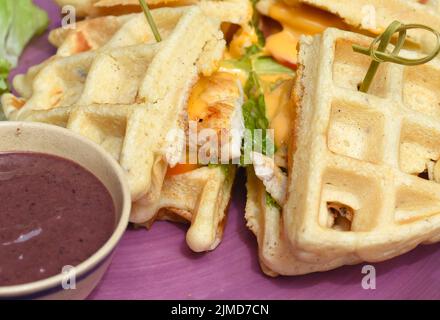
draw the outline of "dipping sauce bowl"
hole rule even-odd
[[[0,299],[85,299],[97,285],[110,264],[114,250],[121,238],[127,226],[131,207],[131,201],[129,189],[123,170],[117,162],[103,149],[98,145],[66,129],[51,125],[27,122],[0,122],[0,154],[36,153],[59,157],[80,166],[78,170],[83,168],[97,178],[96,182],[98,186],[103,185],[107,191],[107,208],[113,200],[115,224],[112,220],[106,224],[109,238],[105,241],[107,237],[102,237],[102,246],[96,244],[97,250],[85,256],[83,261],[72,267],[61,269],[59,273],[33,282],[3,286],[0,286]],[[14,243],[2,241],[1,245],[10,245],[11,243],[20,249],[21,242],[38,235],[42,228],[37,228],[37,233],[33,231],[17,238]],[[87,222],[87,215],[97,213],[89,208],[81,212],[83,220]],[[0,183],[11,183],[11,177]],[[56,223],[47,224],[51,228],[56,228]],[[38,247],[32,247],[32,251],[39,251]],[[41,252],[47,251],[47,248],[41,248]],[[39,200],[33,199],[32,205]],[[113,219],[113,215],[108,215],[109,219]],[[45,170],[50,173],[52,169]],[[98,224],[93,228],[99,228]],[[62,235],[60,239],[65,240]],[[52,194],[52,198],[57,196]],[[30,244],[26,244],[28,249]],[[0,269],[2,264],[0,260]],[[26,197],[25,193],[22,197]]]

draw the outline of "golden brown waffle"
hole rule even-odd
[[[382,32],[387,28],[389,24],[396,20],[406,24],[411,23],[417,23],[426,25],[436,30],[440,30],[440,9],[438,1],[428,0],[425,5],[423,1],[413,0],[388,0],[386,1],[378,0],[300,0],[298,1],[321,8],[339,16],[347,23],[353,26],[378,34]],[[434,40],[431,34],[425,31],[416,29],[408,31],[408,37],[416,43],[429,50],[432,46]],[[296,0],[284,0],[288,3]]]
[[[116,17],[111,16],[81,21],[74,30],[59,29],[52,32],[49,40],[59,48],[56,55],[40,65],[31,68],[27,75],[15,77],[14,84],[22,99],[8,94],[1,98],[9,120],[40,121],[67,127],[97,142],[116,158],[126,170],[135,203],[134,208],[145,207],[152,210],[138,210],[132,214],[132,221],[139,223],[149,223],[156,218],[157,210],[169,208],[179,211],[197,227],[192,228],[190,234],[204,226],[211,231],[191,236],[190,245],[196,251],[213,249],[219,242],[222,231],[226,205],[230,196],[229,192],[233,179],[233,168],[226,176],[220,168],[202,168],[188,174],[165,178],[169,160],[181,151],[175,141],[168,141],[166,136],[173,129],[185,127],[186,103],[190,90],[200,74],[209,74],[216,70],[218,61],[222,58],[225,43],[220,29],[221,17],[207,15],[197,6],[177,8],[162,8],[151,11],[164,41],[156,43],[142,13]],[[161,201],[161,192],[164,179],[168,180],[165,193],[176,189],[175,184],[186,182],[200,185],[193,194],[182,192],[180,198],[197,196],[197,201],[190,201],[181,209],[179,200],[167,197],[165,202]],[[205,208],[214,196],[222,204],[211,213]],[[207,171],[212,179],[209,183],[205,180],[198,178],[198,170]],[[239,11],[229,14],[232,19],[249,15]],[[241,101],[242,97],[236,97],[236,101]],[[212,237],[212,229],[217,230]]]
[[[295,89],[298,117],[295,129],[294,148],[288,170],[289,174],[288,199],[282,210],[266,204],[261,182],[250,175],[248,202],[246,210],[248,224],[258,238],[260,258],[263,268],[269,274],[294,275],[327,270],[347,264],[382,261],[404,253],[423,243],[440,241],[440,189],[437,162],[440,158],[440,97],[436,88],[440,80],[440,63],[436,60],[424,65],[412,67],[390,64],[381,65],[368,94],[358,92],[357,85],[362,81],[370,62],[369,57],[353,52],[352,44],[369,45],[373,39],[357,34],[328,28],[322,35],[301,38],[298,77]],[[409,56],[417,54],[409,51],[401,53]]]
[[[296,48],[301,35],[314,35],[322,32],[327,28],[332,27],[368,35],[377,35],[383,32],[392,21],[398,20],[405,24],[414,23],[420,23],[440,31],[440,12],[439,1],[435,0],[420,1],[414,0],[392,0],[388,1],[372,0],[259,0],[256,7],[261,14],[272,18],[263,20],[265,32],[269,35],[266,40],[265,50],[277,60],[290,65],[296,65],[297,59],[297,52]],[[407,47],[413,50],[422,50],[430,53],[436,41],[434,36],[425,30],[417,29],[408,30]],[[270,22],[272,19],[277,21],[280,26]]]
[[[205,53],[211,55],[212,69],[222,55],[224,42],[215,22],[207,18],[197,6],[183,9],[158,8],[158,13],[163,16],[167,26],[172,28],[162,43],[155,43],[144,17],[140,14],[134,15],[113,34],[106,44],[98,50],[81,53],[65,58],[53,58],[38,73],[33,80],[32,94],[22,106],[17,108],[12,95],[3,98],[4,111],[9,120],[18,120],[51,122],[57,117],[57,124],[64,123],[67,127],[79,132],[106,148],[121,164],[127,173],[134,201],[145,195],[151,187],[151,173],[154,173],[153,166],[160,162],[162,144],[167,133],[178,124],[179,118],[184,112],[186,98],[202,67],[197,65]],[[209,43],[214,43],[215,50],[206,52]],[[156,15],[159,26],[162,20]],[[202,31],[201,26],[206,27],[206,31]]]
[[[209,167],[205,166],[187,173],[167,177],[164,182],[158,205],[158,219],[167,220],[173,220],[177,216],[192,223],[186,235],[186,240],[188,245],[193,251],[198,252],[213,250],[221,241],[225,224],[226,216],[227,211],[236,170],[235,166],[230,165]],[[134,203],[134,211],[138,210],[138,204]]]
[[[222,16],[222,21],[227,21],[244,26],[243,22],[247,22],[251,16],[240,16],[244,13],[250,15],[250,9],[251,5],[248,0],[164,0],[145,0],[148,5],[155,8],[160,7],[176,7],[187,6],[196,4],[200,6],[204,12],[210,16]],[[61,6],[69,5],[75,7],[77,16],[82,17],[92,17],[114,15],[120,15],[142,11],[138,0],[55,0]]]
[[[111,15],[121,15],[136,12],[140,12],[139,0],[54,0],[61,6],[73,6],[76,10],[75,14],[79,17],[83,17],[87,16],[91,17]],[[147,5],[157,7],[179,5],[189,5],[197,0],[146,0]]]

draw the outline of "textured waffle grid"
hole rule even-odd
[[[440,240],[440,185],[416,176],[417,172],[408,172],[408,163],[423,163],[429,159],[436,160],[440,159],[440,121],[438,117],[440,97],[432,87],[440,76],[440,70],[438,62],[416,67],[406,67],[390,64],[383,64],[375,78],[375,84],[369,94],[358,92],[357,86],[363,78],[370,62],[368,57],[355,53],[351,49],[352,43],[368,46],[370,38],[329,28],[322,36],[303,40],[308,48],[302,51],[303,81],[307,82],[300,108],[309,110],[305,118],[300,119],[300,127],[309,128],[307,133],[299,129],[297,155],[294,160],[293,171],[298,167],[307,168],[301,181],[307,180],[307,188],[298,189],[299,177],[294,175],[294,181],[285,210],[286,226],[290,240],[300,250],[311,254],[306,260],[313,261],[317,255],[330,259],[336,255],[352,253],[364,260],[373,261],[381,260],[395,256],[411,249],[420,243]],[[326,224],[328,216],[327,202],[341,202],[355,209],[350,232],[334,230]],[[316,64],[316,54],[321,60]],[[420,88],[426,91],[420,96]]]
[[[372,32],[374,34],[379,34],[384,31],[392,21],[397,20],[405,24],[413,23],[424,24],[436,30],[440,30],[439,7],[438,3],[431,1],[405,0],[358,0],[354,1],[350,0],[299,0],[301,2],[320,8],[337,15],[350,25]],[[409,39],[421,46],[422,49],[429,51],[433,49],[433,36],[424,30],[414,29],[408,31],[407,35]]]
[[[248,7],[239,2],[220,3],[215,14],[203,7],[203,14],[211,19],[206,27],[207,19],[200,19],[199,9],[183,8],[166,8],[153,10],[152,13],[164,41],[157,45],[142,13],[118,17],[108,16],[79,22],[75,30],[55,29],[48,38],[58,49],[56,55],[41,65],[32,68],[28,74],[14,79],[17,91],[25,98],[19,99],[11,96],[12,116],[29,121],[45,122],[69,128],[100,144],[130,172],[130,168],[137,168],[138,164],[129,162],[154,156],[152,180],[149,192],[133,204],[131,218],[132,222],[151,225],[155,219],[175,219],[177,215],[191,222],[186,238],[189,246],[195,251],[213,250],[221,240],[235,169],[231,168],[227,173],[221,168],[200,168],[184,174],[164,177],[167,167],[166,161],[159,155],[145,152],[158,149],[159,142],[164,140],[160,133],[165,132],[166,124],[177,126],[181,120],[177,120],[178,111],[163,119],[165,111],[162,103],[146,103],[150,96],[159,93],[147,86],[145,90],[147,96],[141,96],[141,90],[145,83],[145,76],[158,55],[175,43],[177,51],[188,56],[188,52],[182,49],[188,46],[192,50],[194,46],[188,38],[170,39],[185,15],[194,15],[187,18],[186,29],[201,27],[205,22],[205,28],[199,31],[185,34],[196,40],[202,32],[209,40],[205,42],[198,59],[194,59],[198,73],[211,73],[223,50],[224,42],[218,30],[220,21],[243,22],[248,15]],[[187,78],[179,79],[179,73],[172,72],[178,84],[168,84],[171,98],[169,105],[177,110],[184,109],[186,104],[186,87],[178,88],[181,83],[188,83]],[[180,55],[173,55],[167,60],[161,59],[162,70],[173,69],[172,59],[177,59],[178,64],[186,62]],[[155,76],[159,83],[161,77],[169,78],[169,72],[160,72]],[[134,178],[143,178],[138,169],[134,174]],[[226,17],[225,13],[231,9],[232,4],[236,9]],[[197,79],[197,75],[187,74],[188,78]],[[15,101],[25,104],[17,109]],[[180,35],[187,30],[181,28]]]
[[[142,14],[134,15],[110,36],[107,42],[102,48],[65,57],[57,56],[46,63],[33,80],[33,95],[9,119],[48,122],[64,126],[80,133],[106,148],[121,164],[127,173],[134,201],[149,191],[151,175],[145,174],[157,161],[157,157],[164,157],[162,150],[167,132],[177,127],[183,114],[187,96],[200,71],[209,66],[201,66],[196,63],[205,59],[215,64],[216,59],[220,59],[224,44],[221,33],[218,29],[220,22],[207,18],[197,6],[182,8],[167,8],[154,10],[163,19],[158,18],[159,29],[169,31],[162,34],[168,35],[163,42],[156,44]],[[173,72],[173,77],[169,77],[169,72]],[[144,32],[139,32],[139,28],[143,28]],[[210,55],[209,59],[203,55]]]

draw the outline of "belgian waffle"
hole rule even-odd
[[[378,34],[384,31],[390,23],[396,20],[406,24],[411,23],[417,23],[426,25],[436,30],[440,30],[440,7],[438,1],[428,1],[408,0],[389,0],[385,1],[375,0],[358,0],[354,1],[348,0],[299,0],[301,2],[321,8],[339,16],[350,25]],[[414,29],[408,31],[408,39],[410,39],[428,50],[432,47],[433,40],[432,35],[422,30]]]
[[[119,161],[127,173],[134,200],[132,222],[146,224],[163,215],[156,214],[170,208],[194,224],[188,235],[188,244],[196,251],[211,250],[219,243],[223,229],[223,221],[235,170],[231,169],[226,173],[219,167],[198,169],[188,173],[170,178],[164,176],[168,167],[178,160],[181,147],[175,139],[169,140],[167,135],[172,129],[185,127],[187,100],[192,87],[201,74],[209,75],[217,69],[217,64],[222,57],[225,43],[220,28],[221,18],[230,7],[217,11],[215,16],[209,16],[198,6],[176,8],[162,8],[151,11],[164,41],[156,43],[143,14],[135,14],[117,17],[109,16],[79,22],[75,30],[57,29],[50,34],[50,41],[58,47],[57,54],[40,65],[31,68],[28,74],[16,77],[14,85],[21,98],[9,94],[1,97],[5,112],[9,120],[39,121],[64,126],[81,134],[100,144]],[[190,193],[180,192],[180,198],[167,196],[182,183],[199,186]],[[237,10],[229,15],[231,19],[240,19],[250,14]],[[207,209],[214,199],[219,203],[212,212]],[[201,172],[206,174],[205,179],[200,179]],[[191,198],[182,205],[182,199]]]
[[[432,243],[440,240],[440,187],[437,182],[440,153],[440,98],[436,89],[440,80],[440,65],[438,60],[419,66],[408,67],[389,63],[381,64],[368,94],[356,90],[371,62],[370,58],[352,51],[352,43],[368,47],[372,39],[362,35],[335,29],[328,29],[321,35],[301,38],[300,45],[298,77],[294,92],[298,117],[296,122],[289,168],[289,184],[286,204],[281,209],[266,204],[261,182],[250,173],[248,203],[246,209],[248,225],[258,238],[260,259],[263,268],[267,274],[295,275],[332,269],[347,264],[382,261],[404,253],[423,243]],[[414,56],[418,53],[406,51],[403,55]]]

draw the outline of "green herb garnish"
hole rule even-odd
[[[234,60],[227,60],[222,62],[222,67],[230,69],[239,69],[245,71],[248,75],[246,83],[244,88],[244,92],[247,98],[242,108],[245,127],[250,131],[252,137],[246,137],[245,141],[252,140],[252,146],[243,145],[241,164],[249,163],[250,155],[253,146],[254,150],[259,150],[265,155],[271,156],[275,151],[275,147],[271,137],[268,135],[266,130],[269,129],[269,123],[266,114],[266,105],[263,90],[261,84],[260,77],[264,75],[283,74],[288,74],[294,76],[294,71],[278,63],[270,57],[262,55],[262,48],[258,43],[246,48],[246,53],[242,58]],[[255,129],[262,129],[262,137],[253,133]]]
[[[218,164],[210,163],[209,162],[208,167],[212,169],[215,168],[220,168],[225,175],[225,176],[229,176],[230,169],[230,165],[228,164]]]
[[[255,72],[255,74],[259,76],[263,75],[278,74],[286,74],[294,76],[295,72],[291,69],[282,65],[277,62],[271,57],[262,55],[262,48],[258,45],[253,45],[246,48],[246,52],[244,56],[239,59],[235,59],[225,60],[221,62],[221,66],[228,69],[239,69],[244,71],[247,73]]]
[[[293,76],[295,75],[295,72],[291,69],[282,65],[275,61],[272,57],[266,56],[259,56],[254,62],[254,64],[255,72],[260,75],[279,74],[287,74]]]
[[[266,190],[265,201],[266,199],[266,204],[267,206],[275,208],[279,210],[281,209],[280,205],[277,202]]]
[[[47,28],[49,21],[47,13],[34,4],[31,0],[0,0],[0,96],[4,93],[9,91],[8,78],[9,73],[12,68],[16,67],[20,56],[26,45],[34,36],[42,33]],[[1,105],[0,106],[0,120],[5,120]]]
[[[11,67],[10,63],[7,60],[0,58],[0,95],[10,90],[9,89],[9,88],[7,80]]]
[[[0,3],[0,95],[8,90],[7,79],[10,69],[16,66],[19,58],[25,46],[31,39],[35,35],[41,34],[47,27],[49,20],[46,12],[33,4],[31,0],[2,0]]]
[[[259,27],[258,27],[260,19],[260,16],[256,7],[256,4],[260,1],[258,0],[250,0],[252,4],[253,10],[253,15],[251,21],[249,22],[251,27],[255,30],[258,40],[258,45],[262,47],[264,47],[265,43],[265,38],[263,33]]]
[[[376,73],[381,62],[390,62],[408,66],[420,65],[428,62],[437,56],[440,51],[440,34],[435,30],[427,26],[419,24],[403,24],[398,21],[393,21],[381,35],[374,39],[369,48],[367,48],[357,45],[352,46],[354,51],[363,54],[370,56],[373,59],[365,77],[358,90],[362,92],[367,92]],[[436,37],[437,42],[433,51],[427,56],[417,59],[409,59],[398,56],[399,53],[405,43],[407,31],[411,29],[423,29],[432,32]],[[392,38],[395,33],[398,33],[398,37],[397,42],[392,52],[390,53],[386,50]]]
[[[247,48],[245,56],[239,60],[237,66],[241,66],[243,70],[247,72],[248,76],[244,89],[244,92],[247,98],[242,107],[243,118],[246,129],[250,130],[252,144],[253,150],[256,150],[261,151],[262,154],[269,155],[273,154],[274,145],[266,131],[269,127],[269,123],[266,114],[266,105],[263,91],[260,82],[258,72],[256,68],[256,61],[260,58],[261,52],[261,48],[256,45]],[[252,150],[249,146],[243,146],[242,164],[249,163],[250,157],[250,153]],[[257,128],[262,131],[261,135],[255,134]],[[250,140],[245,138],[245,142]]]
[[[30,41],[33,36],[41,34],[47,28],[49,20],[46,12],[38,7],[30,0],[0,0],[0,58],[9,62],[11,69],[17,65],[18,59],[27,43]]]
[[[151,12],[145,0],[139,0],[141,6],[145,15],[145,16],[157,42],[161,42],[163,40],[162,39],[159,32],[154,20],[151,14]]]

